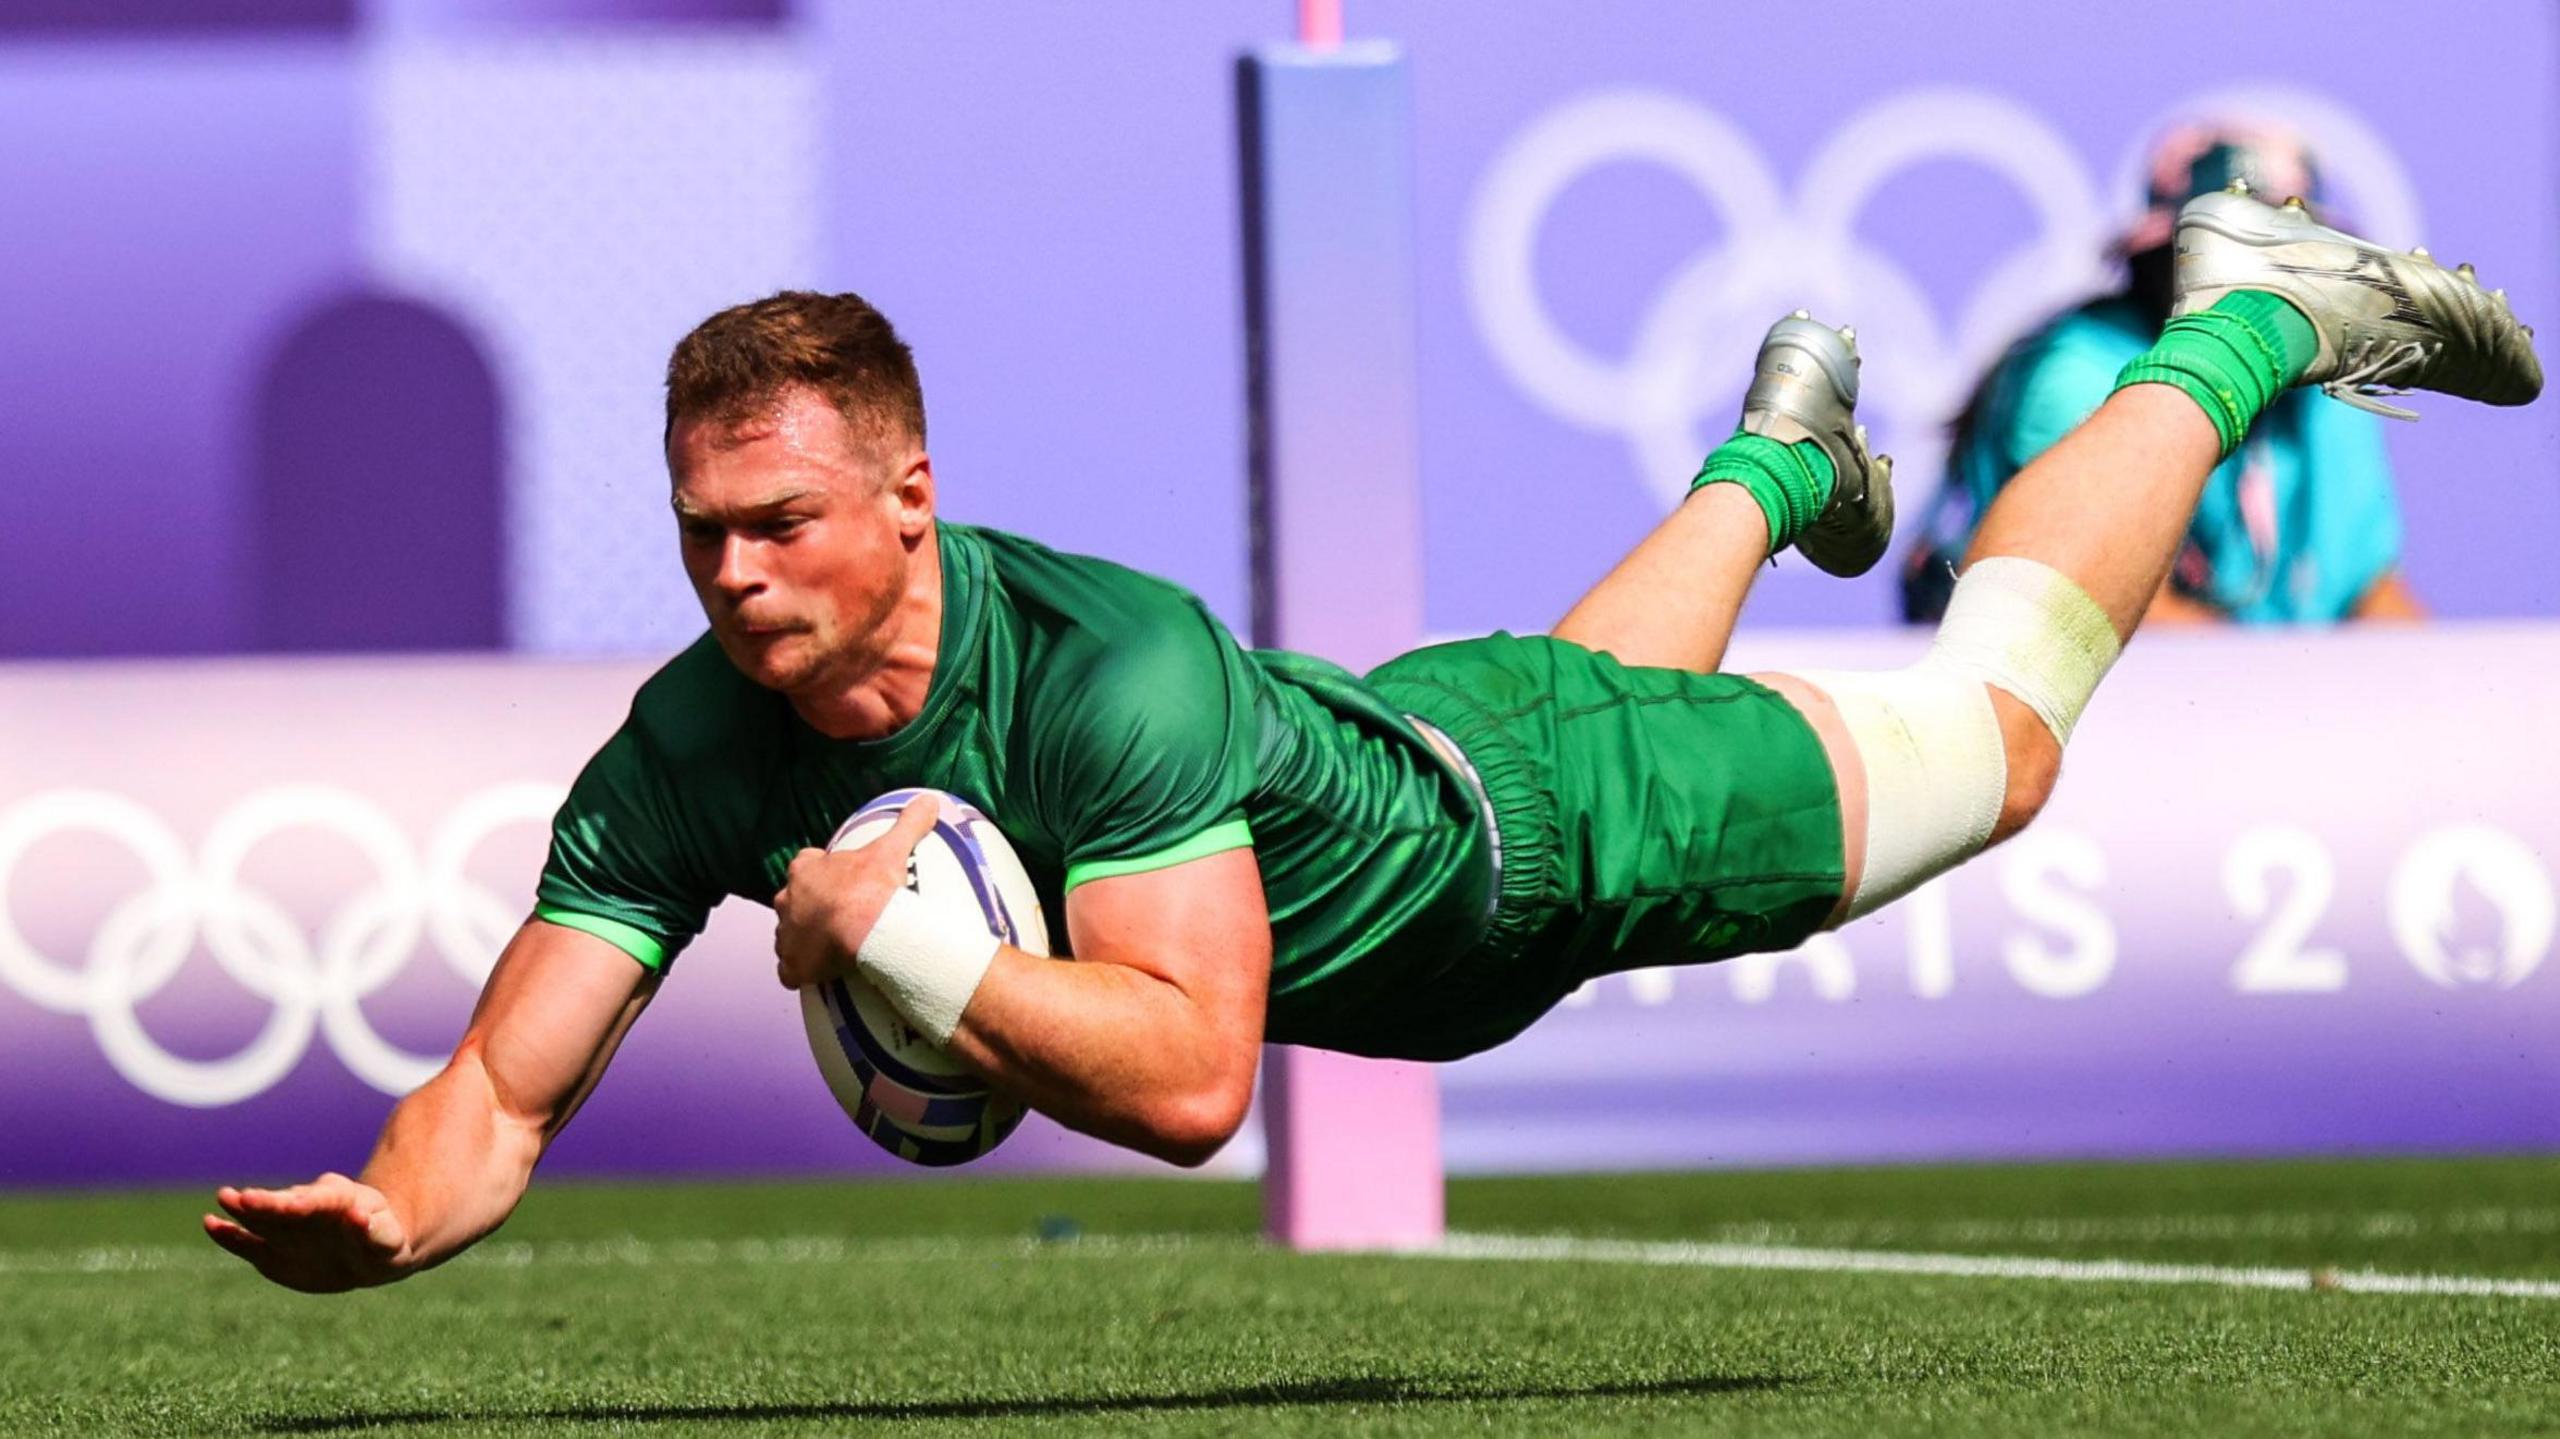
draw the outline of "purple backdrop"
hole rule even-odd
[[[2412,207],[2430,236],[2504,275],[2523,315],[2560,315],[2560,12],[2537,0],[2465,4],[2418,28],[2388,3],[2250,5],[2172,0],[2112,27],[2077,9],[2022,3],[1970,7],[1963,25],[1930,8],[1884,3],[1751,10],[1654,0],[1608,6],[1478,9],[1374,0],[1349,7],[1353,31],[1403,40],[1414,71],[1421,428],[1430,622],[1438,632],[1544,628],[1652,522],[1697,455],[1674,434],[1639,464],[1629,427],[1560,413],[1632,405],[1646,382],[1669,387],[1701,444],[1727,426],[1759,327],[1801,302],[1860,324],[1878,433],[1895,449],[1926,457],[1971,370],[1958,320],[2009,293],[2016,325],[1986,324],[1969,349],[1985,355],[2049,305],[2036,286],[2090,271],[2121,218],[2112,183],[2150,126],[2188,100],[2240,88],[2272,92],[2334,134],[2337,188],[2383,224]],[[871,6],[823,12],[832,114],[830,277],[872,292],[917,333],[956,511],[1166,570],[1241,621],[1241,547],[1233,519],[1242,430],[1224,100],[1211,59],[1258,35],[1259,11],[1122,2],[1009,15],[1001,36],[976,12]],[[2484,413],[2441,404],[2390,435],[2408,496],[2408,568],[2418,588],[2451,615],[2560,614],[2560,576],[2537,558],[2560,533],[2560,409]],[[1534,394],[1488,339],[1475,272],[1480,204],[1540,124],[1580,161],[1565,165],[1528,241],[1533,292],[1560,338],[1617,367],[1655,330],[1673,361],[1583,394]],[[1787,565],[1760,587],[1753,622],[1828,625],[1881,621],[1893,612],[1886,576],[1848,585]],[[1710,173],[1701,181],[1611,135],[1592,106],[1661,100],[1634,128]],[[2000,160],[1896,152],[1924,133]],[[1767,262],[1732,301],[1715,288],[1747,259]],[[2052,249],[2022,270],[2008,263],[2042,236]],[[1904,471],[1915,492],[1935,478],[1921,462]],[[2387,70],[2372,50],[2376,33],[2393,35]],[[1765,194],[1736,177],[1765,170]]]
[[[2543,756],[2560,682],[2560,627],[2490,626],[2432,635],[2154,637],[2135,647],[2081,731],[2060,797],[2041,826],[1944,883],[1795,956],[1609,978],[1504,1049],[1445,1069],[1445,1147],[1454,1168],[1484,1170],[1933,1157],[2547,1147],[2560,1141],[2560,978],[2550,968],[2560,780]],[[548,809],[643,673],[631,664],[378,660],[26,666],[0,673],[0,1183],[273,1176],[358,1163],[391,1095],[423,1078],[460,1029],[477,978],[526,907]],[[806,1054],[794,1000],[771,984],[769,917],[733,904],[684,960],[550,1164],[568,1171],[893,1169],[833,1108]],[[1907,641],[1796,634],[1753,644],[1740,662],[1870,666],[1908,658]],[[1036,1122],[985,1168],[1144,1164]]]
[[[247,648],[252,603],[242,566],[255,408],[266,351],[304,309],[353,270],[356,77],[341,39],[299,37],[220,41],[22,42],[0,37],[0,232],[0,388],[11,398],[0,434],[0,527],[18,559],[0,569],[0,655],[206,652]]]
[[[1246,620],[1241,344],[1230,76],[1233,55],[1285,26],[1288,9],[1101,0],[1073,7],[783,6],[776,0],[379,0],[362,5],[246,0],[209,7],[39,5],[0,33],[0,265],[0,381],[18,401],[0,435],[0,533],[43,537],[0,577],[0,655],[199,653],[256,643],[252,410],[280,338],[335,297],[392,290],[378,264],[462,286],[511,263],[504,232],[444,255],[376,212],[418,161],[415,95],[450,82],[459,103],[593,65],[591,78],[526,112],[548,156],[626,188],[665,168],[619,148],[614,104],[660,105],[685,56],[796,55],[811,71],[803,142],[757,133],[818,231],[802,283],[859,288],[881,301],[919,343],[952,511],[1171,573],[1237,624]],[[2124,27],[2030,0],[1976,6],[1961,26],[1926,8],[1877,2],[1775,12],[1636,0],[1597,12],[1364,1],[1350,7],[1353,33],[1397,37],[1413,56],[1420,411],[1430,618],[1437,631],[1543,627],[1648,524],[1730,408],[1758,324],[1799,302],[1857,321],[1866,337],[1873,422],[1923,491],[1951,396],[1986,350],[2084,280],[2125,205],[2118,183],[2145,128],[2204,97],[2245,89],[2316,131],[2351,209],[2479,262],[2529,318],[2560,318],[2560,13],[2542,0],[2469,0],[2416,27],[2384,0],[2250,5],[2164,0]],[[2391,435],[2408,496],[2408,571],[2423,594],[2454,616],[2559,614],[2560,410],[2512,413],[2436,408]],[[613,606],[538,578],[579,553],[515,555],[507,624],[555,648],[672,649],[682,635],[581,621]],[[1764,584],[1755,621],[1830,626],[1887,616],[1885,580],[1838,586],[1791,565]],[[558,457],[518,432],[500,467],[543,535],[580,533],[582,494],[528,471]],[[565,415],[559,380],[491,354],[501,414]],[[667,225],[656,271],[700,269],[717,235]],[[633,260],[621,257],[541,284],[625,286]],[[461,508],[438,521],[464,545],[504,543]],[[656,524],[648,506],[600,506],[595,525]],[[598,588],[632,582],[620,563],[591,568]]]
[[[619,721],[646,667],[513,661],[304,661],[0,668],[0,1074],[0,1184],[283,1175],[361,1162],[392,1095],[422,1080],[457,1036],[481,977],[528,908],[552,810],[585,757]],[[545,1166],[552,1171],[895,1169],[837,1110],[807,1056],[796,998],[771,984],[769,914],[732,904],[685,957],[618,1059],[612,1079]],[[984,1169],[1121,1162],[1116,1153],[1033,1120]]]

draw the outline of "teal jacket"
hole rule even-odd
[[[2379,420],[2313,391],[2293,390],[2261,415],[2244,444],[2211,475],[2171,579],[2178,591],[2249,623],[2331,623],[2347,618],[2360,598],[2399,563],[2403,532]],[[2111,393],[2118,370],[2152,345],[2157,332],[2135,301],[2117,294],[2067,312],[2007,351],[1979,391],[1969,422],[1959,427],[1945,477],[1905,571],[1906,618],[1933,619],[1942,610],[1950,575],[1992,498],[2011,477],[2094,411]]]

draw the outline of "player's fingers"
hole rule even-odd
[[[784,988],[798,989],[814,978],[814,966],[809,946],[795,934],[787,939],[777,938],[777,978]]]
[[[265,1280],[304,1292],[323,1292],[348,1287],[342,1282],[331,1282],[327,1260],[289,1245],[275,1245],[253,1232],[209,1214],[205,1218],[205,1232],[221,1248],[251,1265]]]
[[[215,1215],[207,1214],[202,1217],[203,1228],[208,1237],[220,1247],[239,1258],[257,1264],[265,1258],[268,1252],[267,1242],[241,1225]]]
[[[217,1214],[206,1213],[201,1216],[201,1226],[208,1236],[228,1248],[261,1243],[253,1233],[235,1221]]]
[[[263,1240],[274,1240],[287,1237],[310,1228],[308,1218],[290,1211],[268,1206],[275,1196],[261,1196],[254,1190],[242,1196],[243,1203],[224,1206],[235,1223],[247,1232]]]
[[[786,989],[798,987],[795,977],[796,967],[793,955],[794,932],[786,926],[777,928],[775,943],[776,967],[775,971],[777,982]]]
[[[268,1231],[286,1228],[288,1224],[268,1207],[270,1196],[264,1191],[226,1189],[217,1191],[217,1202],[229,1218],[226,1222],[242,1233],[264,1237]]]
[[[247,1221],[279,1214],[284,1203],[284,1196],[277,1191],[262,1189],[241,1189],[226,1186],[216,1191],[216,1199],[219,1206],[235,1219]]]
[[[366,1184],[351,1183],[351,1194],[347,1208],[369,1225],[380,1217],[397,1215],[388,1196],[380,1190]]]
[[[897,820],[879,843],[902,860],[909,855],[924,836],[931,831],[939,815],[939,798],[930,794],[923,794],[908,802],[901,811]]]
[[[344,1188],[316,1182],[279,1190],[241,1190],[239,1207],[225,1206],[238,1220],[267,1235],[290,1229],[306,1229],[317,1223],[325,1223],[345,1207],[347,1200]]]
[[[281,1218],[305,1219],[322,1210],[327,1201],[325,1194],[314,1185],[304,1184],[273,1192],[267,1212]]]
[[[343,1226],[346,1237],[379,1254],[395,1253],[401,1246],[401,1227],[396,1216],[375,1190],[361,1189],[332,1216]]]
[[[397,1255],[405,1246],[405,1227],[388,1203],[373,1205],[363,1218],[362,1225],[365,1239],[377,1254],[386,1256]]]

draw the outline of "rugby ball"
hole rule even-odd
[[[860,1130],[889,1152],[911,1163],[936,1167],[966,1163],[995,1148],[1025,1115],[1020,1101],[993,1088],[901,1018],[875,987],[857,974],[848,974],[801,990],[804,1024],[818,1067],[836,1100]],[[860,848],[887,833],[909,801],[933,793],[940,801],[935,824],[913,850],[906,885],[924,901],[953,915],[955,922],[981,923],[1002,942],[1032,954],[1050,953],[1045,918],[1030,879],[1006,838],[976,806],[945,792],[910,787],[880,795],[847,819],[826,846],[831,850]]]

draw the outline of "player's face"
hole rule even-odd
[[[877,669],[893,641],[890,622],[909,581],[915,548],[930,535],[930,470],[920,452],[883,459],[822,396],[795,388],[742,423],[683,420],[669,436],[668,457],[685,568],[719,645],[743,674],[768,687],[793,695],[855,685]]]

